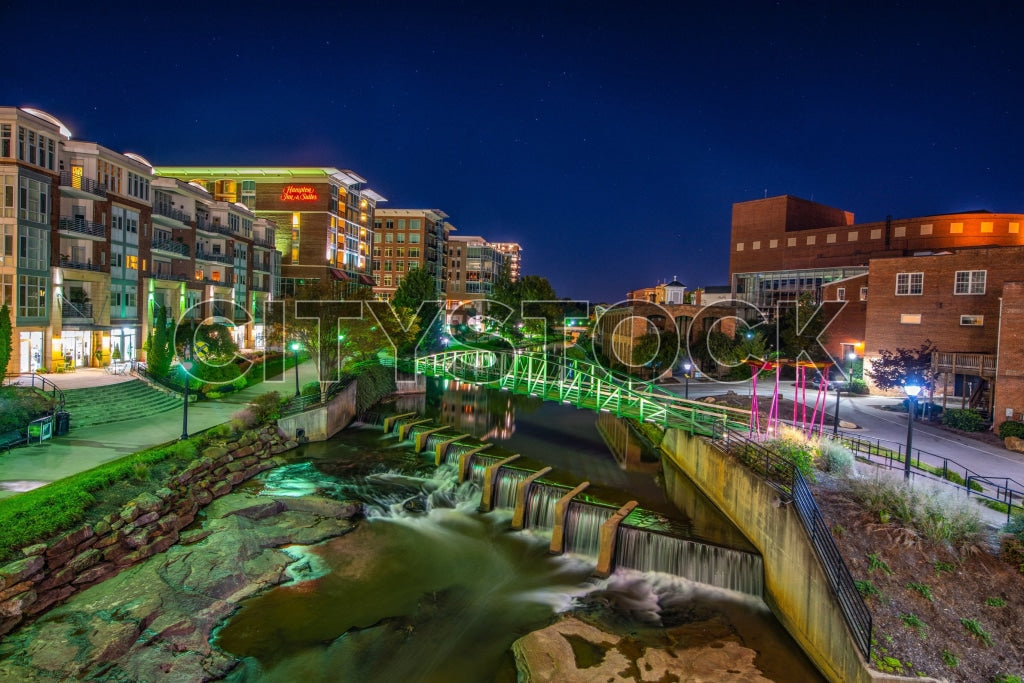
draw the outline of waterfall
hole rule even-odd
[[[434,433],[427,436],[425,445],[423,451],[432,454],[435,453],[436,445],[452,436],[442,433]]]
[[[459,456],[463,453],[476,447],[474,444],[466,444],[459,442],[449,443],[446,449],[444,455],[443,463],[457,465],[459,461]]]
[[[555,520],[554,516],[555,506],[558,500],[567,493],[567,489],[534,482],[528,489],[525,513],[525,528],[548,530],[553,529]]]
[[[574,501],[570,502],[566,515],[565,528],[565,552],[596,558],[599,552],[599,533],[601,525],[615,513],[615,508],[606,507]]]
[[[532,472],[504,467],[500,467],[496,473],[495,490],[492,509],[513,509],[516,504],[516,498],[517,486],[532,474]]]
[[[760,597],[763,590],[763,568],[762,559],[754,554],[629,526],[624,524],[619,526],[614,565],[646,572],[660,572],[676,575],[693,581]]]

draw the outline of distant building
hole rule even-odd
[[[447,295],[450,310],[456,309],[462,302],[488,299],[493,292],[493,288],[502,271],[504,254],[480,236],[452,236],[448,243],[448,253],[449,265]]]
[[[405,209],[389,208],[378,210],[373,225],[373,249],[374,291],[377,299],[390,300],[404,277],[410,271],[418,268],[426,270],[435,280],[438,298],[445,298],[447,274],[445,263],[445,251],[449,233],[456,229],[447,222],[448,214],[438,209]]]
[[[510,278],[512,282],[517,282],[521,274],[522,248],[520,244],[513,242],[490,242],[490,246],[503,254],[506,262],[509,264]]]
[[[659,284],[652,287],[643,288],[627,292],[627,299],[629,299],[661,304],[682,304],[687,303],[686,287],[674,277],[673,281]]]

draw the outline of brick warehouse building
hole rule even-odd
[[[909,348],[930,340],[938,346],[934,361],[941,397],[957,396],[954,407],[970,404],[993,412],[996,423],[1006,418],[1008,409],[1019,420],[1024,403],[1013,404],[1015,377],[1010,369],[998,368],[997,351],[1021,334],[1009,316],[1001,322],[999,309],[1005,283],[1019,280],[1024,269],[1024,237],[1019,233],[1024,214],[1001,214],[979,211],[855,224],[853,213],[790,196],[783,196],[734,204],[729,270],[734,296],[769,310],[776,302],[793,301],[803,293],[810,293],[819,301],[845,300],[846,305],[828,329],[828,351],[843,360],[852,350],[869,365],[880,349]],[[997,377],[1005,383],[996,389]]]

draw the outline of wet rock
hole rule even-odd
[[[418,496],[409,499],[404,502],[402,506],[405,511],[417,514],[424,514],[427,510],[426,499],[422,496]]]
[[[42,556],[34,555],[8,564],[0,568],[0,589],[17,584],[36,573],[43,568],[45,562]]]
[[[22,554],[28,557],[44,554],[48,546],[44,543],[40,543],[34,545],[28,546],[22,549]]]
[[[237,515],[253,520],[262,519],[278,514],[286,509],[285,504],[277,500],[245,493],[241,493],[221,498],[211,503],[205,510],[208,519],[217,519]]]
[[[329,517],[337,519],[349,519],[362,513],[362,504],[356,501],[341,501],[315,496],[305,496],[301,497],[284,499],[280,501],[288,510],[302,512],[324,517]]]

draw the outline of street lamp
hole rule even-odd
[[[298,364],[299,360],[298,353],[302,345],[297,341],[291,342],[291,348],[294,354],[295,364],[295,397],[300,397],[299,374]]]
[[[183,426],[180,440],[188,440],[188,417],[189,395],[190,371],[192,367],[192,363],[187,360],[183,360],[180,364],[184,372],[184,390],[183,395],[184,399],[183,410]]]
[[[691,362],[687,360],[681,365],[684,371],[685,383],[685,398],[688,399],[688,387],[690,374],[692,367]]]
[[[836,437],[838,434],[839,420],[840,422],[839,413],[840,396],[841,390],[841,386],[837,380],[836,387],[836,401],[834,418],[833,429],[833,437]]]
[[[903,389],[908,398],[908,425],[906,445],[906,451],[904,467],[905,479],[909,481],[911,470],[911,462],[913,427],[916,410],[916,399],[922,389],[919,383],[913,379],[908,379]]]

